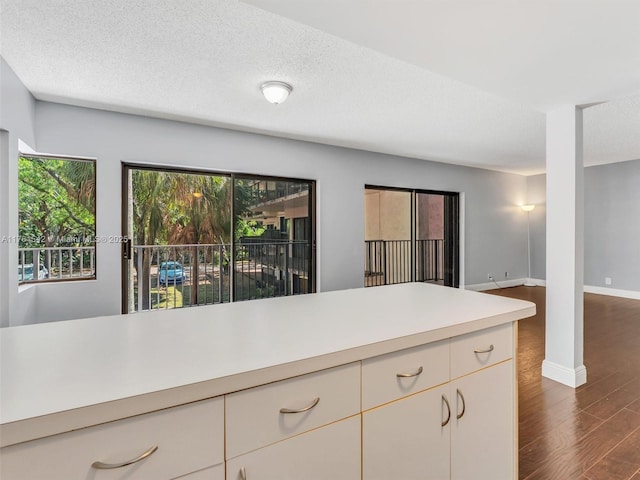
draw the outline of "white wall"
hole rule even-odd
[[[34,122],[35,110],[35,100],[1,56],[0,58],[0,273],[0,327],[9,325],[10,319],[15,316],[18,308],[17,261],[17,242],[9,238],[17,235],[17,177],[17,164],[18,146],[20,139],[35,148]]]
[[[97,236],[117,235],[121,233],[121,162],[148,163],[206,169],[303,178],[317,180],[317,207],[319,291],[363,287],[364,229],[364,184],[464,192],[466,201],[465,271],[467,284],[486,282],[487,273],[510,271],[510,278],[526,277],[526,220],[518,206],[525,201],[526,177],[394,156],[156,119],[43,102],[36,102],[36,136],[40,152],[97,158]],[[48,321],[120,313],[120,244],[98,244],[97,249],[97,281],[59,283],[38,285],[38,321]]]

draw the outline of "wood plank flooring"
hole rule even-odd
[[[585,293],[585,329],[584,362],[587,369],[588,382],[576,390],[542,377],[540,371],[544,356],[545,310],[545,289],[541,287],[516,287],[487,292],[500,295],[529,300],[536,303],[538,314],[533,318],[521,321],[519,327],[519,480],[640,480],[640,301]]]

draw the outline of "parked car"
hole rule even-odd
[[[186,275],[183,266],[179,262],[171,261],[166,262],[162,262],[159,268],[159,274],[158,278],[159,284],[166,286],[172,284],[182,284],[186,279]]]
[[[33,280],[34,278],[33,268],[33,264],[26,264],[22,265],[18,265],[18,282]],[[38,275],[38,280],[47,279],[49,275],[48,271],[44,265],[40,264]]]

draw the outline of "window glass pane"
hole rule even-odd
[[[412,233],[411,214],[411,192],[383,189],[366,188],[365,193],[365,286],[372,286],[411,282],[411,238]]]
[[[257,177],[236,178],[234,203],[235,219],[235,300],[242,300],[309,293],[313,291],[312,260],[313,223],[310,214],[310,198],[313,183],[293,180],[276,180]]]
[[[19,237],[18,282],[29,282],[95,278],[95,244],[96,240],[95,195],[96,176],[95,161],[31,156],[20,156],[18,167]]]
[[[295,180],[276,180],[269,178],[136,168],[126,167],[128,191],[127,210],[128,235],[131,239],[130,255],[125,261],[125,311],[130,312],[157,309],[168,309],[314,292],[312,266],[313,223],[310,213],[313,183]]]
[[[416,280],[444,284],[444,226],[445,222],[444,209],[445,195],[417,193],[416,198],[416,244]]]
[[[142,169],[128,169],[128,231],[132,241],[130,258],[127,262],[127,312],[155,309],[168,309],[230,302],[231,298],[229,263],[231,252],[230,244],[231,226],[231,178],[227,175],[221,175]]]

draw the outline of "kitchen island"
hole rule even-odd
[[[534,303],[421,283],[414,283],[165,311],[158,311],[7,328],[0,331],[1,364],[0,421],[2,480],[47,478],[208,479],[326,478],[339,479],[415,478],[412,472],[431,468],[431,478],[486,478],[517,478],[517,442],[516,321],[536,314]],[[490,467],[493,477],[481,476]]]

